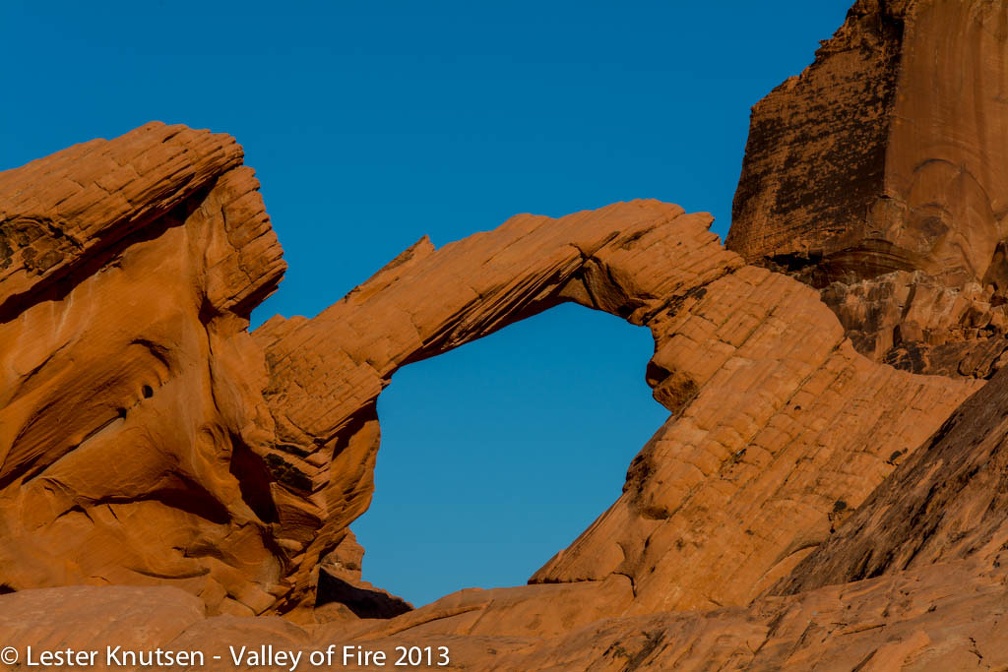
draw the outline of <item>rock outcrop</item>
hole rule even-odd
[[[0,175],[0,591],[1,643],[15,647],[201,650],[210,660],[191,669],[258,669],[248,661],[231,665],[229,646],[272,646],[307,652],[349,644],[393,654],[397,645],[447,647],[448,669],[517,670],[753,669],[998,669],[1008,664],[1003,625],[1008,514],[1004,483],[1008,373],[999,373],[1007,302],[1002,161],[1008,117],[1000,110],[1008,10],[1004,3],[860,0],[812,66],[757,106],[727,250],[708,229],[711,217],[655,201],[633,201],[557,219],[520,214],[495,229],[437,249],[424,237],[355,290],[315,317],[274,318],[249,334],[249,313],[279,282],[285,267],[252,173],[231,137],[154,123],[112,141],[93,141]],[[376,400],[400,368],[458,347],[565,301],[604,311],[651,330],[656,348],[644,375],[669,417],[630,465],[623,493],[572,545],[547,562],[524,587],[458,591],[418,610],[361,579],[362,550],[347,526],[369,507],[380,434]]]
[[[379,437],[375,400],[399,367],[448,350],[564,301],[575,301],[650,328],[657,344],[647,379],[672,417],[631,466],[624,496],[590,530],[533,578],[542,583],[593,581],[619,587],[620,599],[607,599],[611,614],[746,603],[827,537],[839,502],[855,509],[893,467],[892,455],[909,453],[975,386],[940,378],[918,378],[867,361],[850,349],[833,314],[801,283],[745,264],[706,230],[711,218],[657,202],[632,202],[555,220],[527,215],[437,251],[424,239],[345,298],[313,319],[273,319],[248,337],[249,300],[271,291],[284,267],[250,172],[239,165],[240,151],[228,137],[152,125],[115,141],[84,146],[4,176],[10,185],[35,184],[34,201],[5,204],[5,222],[48,221],[49,237],[8,236],[18,315],[3,326],[9,396],[2,411],[5,446],[3,469],[3,583],[12,589],[90,582],[176,585],[201,597],[211,612],[308,611],[326,601],[363,591],[378,615],[395,615],[408,607],[359,582],[359,552],[347,526],[369,506]],[[122,171],[156,183],[115,209],[104,203],[121,192],[88,181],[90,154],[126,166],[152,151],[165,153],[148,170]],[[77,185],[82,206],[46,183]],[[52,239],[78,241],[57,261]]]
[[[273,441],[272,420],[260,392],[265,383],[262,359],[247,332],[249,311],[276,287],[285,267],[251,170],[241,165],[242,150],[230,137],[151,124],[111,142],[93,141],[0,175],[0,247],[3,251],[0,316],[0,583],[10,590],[79,583],[154,585],[172,582],[201,597],[211,609],[251,614],[267,608],[277,599],[270,591],[283,574],[263,510],[269,501],[249,467],[255,452]]]
[[[834,309],[860,353],[917,372],[988,377],[1001,365],[1000,356],[1008,346],[1008,259],[1004,241],[1008,235],[1008,134],[1003,97],[1008,78],[1003,65],[1008,55],[1005,10],[1001,2],[920,0],[859,0],[836,35],[822,46],[812,67],[788,80],[755,106],[727,246],[751,262],[789,273],[821,290],[823,300]]]
[[[863,510],[856,512],[842,529],[800,565],[774,592],[793,593],[826,585],[845,583],[968,559],[975,561],[982,574],[1003,579],[1002,564],[1008,562],[1008,423],[1008,372],[997,374],[985,388],[961,406],[931,439],[874,492]]]
[[[368,507],[378,438],[375,399],[399,366],[441,353],[568,299],[651,328],[657,347],[647,373],[656,398],[674,414],[632,466],[623,497],[592,529],[532,580],[547,583],[621,578],[639,610],[745,602],[827,535],[837,501],[856,507],[892,468],[891,454],[913,450],[975,386],[937,378],[916,378],[864,360],[844,342],[842,329],[812,290],[782,276],[744,265],[705,230],[711,219],[655,202],[635,202],[559,219],[519,215],[491,233],[480,234],[436,251],[423,240],[342,301],[310,320],[270,321],[254,334],[265,351],[272,383],[265,393],[278,427],[278,446],[268,459],[301,495],[289,512],[278,502],[281,535],[292,520],[290,539],[310,539],[291,597],[312,599],[315,568],[341,562],[326,559],[342,541],[348,524]],[[800,467],[815,456],[816,468]]]

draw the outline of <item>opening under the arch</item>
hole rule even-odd
[[[609,315],[564,304],[444,355],[404,367],[378,400],[382,439],[375,476],[375,495],[369,511],[351,526],[364,547],[363,578],[420,606],[461,588],[521,585],[556,552],[565,547],[619,496],[630,461],[667,416],[667,411],[652,400],[643,375],[654,345],[649,331]]]

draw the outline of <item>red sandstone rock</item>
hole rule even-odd
[[[996,375],[987,386],[962,405],[921,450],[912,455],[872,495],[863,510],[856,512],[843,528],[771,591],[792,593],[831,584],[837,584],[967,559],[975,560],[977,573],[993,580],[1004,580],[1002,565],[1008,563],[1008,423],[1005,418],[1008,407],[1008,372]]]
[[[436,249],[425,238],[316,318],[274,318],[249,336],[248,313],[277,283],[285,267],[251,173],[231,137],[153,124],[112,141],[94,141],[0,175],[0,591],[0,627],[4,646],[196,649],[228,657],[227,645],[322,650],[334,642],[393,653],[396,646],[449,646],[452,669],[546,670],[715,669],[998,669],[1008,664],[1003,628],[1005,520],[1005,373],[980,388],[1003,352],[1003,167],[998,164],[1003,12],[990,3],[859,2],[809,70],[757,105],[729,248],[706,230],[711,218],[653,201],[637,201],[554,219],[520,214],[497,229]],[[417,610],[359,579],[362,551],[347,526],[369,506],[379,434],[376,399],[398,368],[442,353],[567,300],[609,312],[652,330],[656,346],[646,379],[671,416],[631,464],[623,494],[595,523],[519,588],[461,591]],[[872,360],[968,378],[913,375]],[[788,271],[817,289],[744,260]],[[203,669],[257,669],[227,661]],[[937,70],[925,61],[934,53],[948,58]],[[975,84],[966,95],[950,96],[964,80]]]
[[[177,586],[198,596],[210,613],[287,613],[301,622],[336,620],[325,632],[390,643],[400,635],[451,638],[461,655],[485,655],[481,638],[527,642],[499,649],[519,653],[535,640],[564,638],[600,619],[733,604],[742,608],[830,535],[838,500],[855,509],[893,467],[889,455],[912,451],[976,385],[947,379],[915,377],[866,360],[845,344],[842,328],[814,291],[789,278],[743,264],[706,230],[711,218],[655,202],[632,202],[555,220],[523,215],[490,232],[436,250],[424,239],[341,301],[311,320],[274,318],[248,339],[246,298],[268,293],[283,267],[248,169],[226,164],[205,189],[100,254],[87,251],[67,274],[60,306],[20,298],[21,317],[3,326],[11,383],[3,409],[5,439],[2,567],[4,584],[26,596],[32,587],[94,582]],[[624,496],[577,541],[533,577],[541,586],[461,593],[379,625],[351,625],[358,615],[391,616],[409,607],[359,580],[360,550],[346,528],[369,504],[378,434],[375,400],[398,367],[445,351],[559,303],[572,300],[650,327],[657,343],[647,379],[672,416],[631,466]],[[146,142],[169,146],[177,130],[154,126],[137,133]],[[192,624],[194,641],[213,642],[220,620]],[[134,135],[107,143],[107,153],[136,151]],[[124,297],[156,295],[158,309]],[[52,422],[55,412],[74,417],[70,423]],[[294,642],[304,643],[309,631],[293,631]],[[38,332],[52,333],[51,341],[27,338]],[[59,364],[72,355],[76,368]]]
[[[266,394],[282,440],[270,457],[286,493],[278,502],[279,534],[289,548],[309,538],[290,598],[302,604],[314,598],[315,568],[342,539],[350,522],[366,509],[372,489],[371,472],[378,447],[374,401],[399,366],[440,353],[567,299],[605,310],[651,328],[657,345],[648,376],[657,399],[675,413],[633,464],[623,498],[579,540],[533,578],[537,582],[602,580],[611,575],[626,577],[636,611],[746,602],[783,574],[829,533],[832,510],[838,500],[856,507],[892,468],[888,456],[914,449],[975,386],[934,378],[915,378],[866,361],[843,343],[843,330],[813,291],[783,276],[741,265],[739,258],[720,249],[706,227],[710,218],[684,215],[679,208],[651,202],[633,202],[558,219],[517,216],[498,229],[436,250],[424,240],[342,301],[312,320],[270,321],[255,336],[264,348],[272,382]],[[800,467],[815,455],[815,468]]]
[[[608,605],[608,614],[746,602],[828,534],[832,506],[840,499],[856,507],[890,470],[889,454],[914,449],[972,388],[967,383],[913,377],[865,361],[842,344],[842,329],[812,291],[793,281],[743,264],[706,231],[710,218],[652,201],[621,204],[556,220],[522,215],[497,229],[436,250],[424,239],[343,300],[313,319],[273,320],[247,338],[247,297],[268,293],[283,266],[248,170],[225,162],[203,194],[162,197],[183,204],[102,253],[80,252],[87,275],[70,270],[62,304],[22,300],[23,313],[1,331],[11,365],[4,408],[3,519],[3,582],[13,589],[96,581],[177,585],[200,595],[212,610],[304,610],[353,588],[317,595],[322,574],[335,586],[359,580],[359,555],[347,527],[369,505],[378,435],[375,400],[398,367],[445,351],[564,301],[573,300],[652,328],[657,343],[648,381],[673,416],[632,466],[624,496],[591,530],[535,577],[536,582],[600,581],[616,576],[626,596]],[[174,139],[202,134],[154,126],[104,145],[104,155],[143,155],[143,146],[171,147]],[[157,296],[153,305],[126,297]],[[799,468],[816,454],[816,468]]]
[[[231,138],[154,123],[111,142],[95,141],[0,175],[0,228],[7,261],[0,290],[6,315],[0,327],[0,539],[0,583],[11,589],[83,583],[179,586],[199,596],[213,610],[259,613],[273,604],[284,566],[269,537],[268,494],[249,457],[273,440],[272,421],[260,394],[265,382],[262,357],[246,332],[250,308],[274,289],[285,268],[251,170],[241,167],[241,151]]]
[[[860,352],[913,371],[988,377],[1005,348],[1008,267],[1005,255],[1008,133],[1001,99],[1008,80],[1004,65],[1008,43],[1001,4],[974,0],[957,2],[859,0],[836,35],[819,50],[815,63],[798,77],[791,78],[755,106],[727,246],[752,262],[785,271],[822,290],[823,299],[834,309]]]

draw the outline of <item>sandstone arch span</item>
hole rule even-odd
[[[617,609],[664,609],[748,602],[828,536],[838,501],[854,509],[892,467],[891,454],[912,450],[930,433],[934,408],[960,400],[975,384],[911,376],[869,362],[854,352],[837,321],[812,290],[783,276],[745,265],[709,232],[710,217],[653,201],[636,201],[557,219],[520,214],[497,229],[435,250],[425,238],[344,299],[312,320],[271,321],[254,335],[266,354],[272,380],[285,382],[266,393],[280,433],[304,451],[315,445],[328,452],[316,480],[329,514],[307,552],[311,558],[294,577],[295,591],[311,595],[311,571],[327,557],[338,564],[346,526],[367,507],[378,434],[375,426],[361,440],[352,419],[359,412],[375,424],[373,401],[398,367],[440,353],[567,300],[617,315],[651,330],[657,345],[647,373],[656,398],[671,416],[632,464],[623,496],[593,526],[531,579],[538,583],[626,581]],[[320,378],[320,369],[343,377]],[[873,423],[865,426],[863,413],[872,413]],[[355,451],[335,450],[336,445],[355,446]]]
[[[644,381],[645,365],[654,348],[650,332],[611,315],[566,303],[438,357],[408,365],[397,372],[377,401],[383,439],[376,463],[374,497],[367,511],[350,526],[365,549],[363,578],[420,606],[462,588],[520,585],[551,556],[566,546],[619,496],[630,460],[667,416]]]
[[[905,451],[914,449],[977,383],[913,376],[869,361],[853,351],[836,319],[811,287],[745,263],[707,230],[711,217],[655,201],[622,203],[557,219],[519,214],[498,228],[437,249],[423,238],[342,300],[313,318],[273,319],[248,335],[248,312],[275,287],[284,267],[255,182],[232,138],[154,123],[114,141],[94,141],[0,176],[5,237],[0,304],[10,313],[0,326],[5,382],[0,417],[3,544],[0,582],[13,590],[84,582],[175,586],[198,596],[211,613],[286,613],[311,618],[321,573],[342,568],[354,580],[359,549],[346,527],[368,507],[379,432],[375,401],[397,368],[472,341],[515,321],[570,300],[650,328],[656,345],[646,378],[670,416],[632,464],[622,496],[576,541],[503,602],[520,625],[523,604],[551,593],[550,606],[577,618],[748,602],[822,540],[844,510],[856,508]],[[577,608],[586,592],[603,594],[598,612]],[[452,597],[465,612],[487,606]]]

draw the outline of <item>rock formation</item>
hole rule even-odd
[[[1004,419],[1008,402],[1008,372],[998,373],[985,388],[963,404],[919,452],[910,457],[902,468],[874,492],[868,505],[854,514],[845,526],[804,562],[774,591],[792,593],[829,584],[839,584],[936,565],[952,564],[967,559],[976,564],[978,575],[1004,578],[1000,568],[1008,559],[1008,498],[1007,470],[1008,422]]]
[[[544,670],[727,669],[993,669],[1008,665],[1002,622],[1008,530],[1004,483],[1008,373],[999,373],[1007,291],[1001,155],[1008,118],[1000,109],[1008,4],[860,0],[812,66],[758,104],[726,250],[708,230],[711,218],[652,200],[622,203],[557,219],[519,214],[496,229],[435,249],[425,237],[340,301],[313,318],[274,318],[249,334],[248,312],[277,286],[285,267],[253,176],[233,138],[154,123],[114,140],[89,142],[0,175],[0,591],[0,642],[14,647],[200,650],[226,660],[192,669],[258,669],[248,661],[231,665],[227,645],[318,651],[347,644],[393,653],[396,645],[449,647],[450,669]],[[608,312],[650,329],[656,345],[645,378],[670,416],[630,465],[622,496],[577,539],[518,588],[462,590],[418,610],[360,579],[362,550],[347,527],[369,507],[380,434],[376,400],[400,367],[447,351],[564,302]]]
[[[0,376],[0,538],[0,582],[10,590],[77,583],[157,584],[174,581],[201,597],[214,610],[254,613],[268,608],[277,598],[268,591],[283,573],[262,509],[268,502],[255,489],[253,452],[272,441],[272,423],[261,393],[265,380],[260,356],[247,332],[249,311],[276,287],[285,267],[251,170],[241,166],[242,149],[229,137],[152,124],[112,142],[93,141],[0,175],[0,247],[3,251],[0,287]]]
[[[1002,2],[917,0],[858,0],[837,34],[819,50],[815,63],[800,76],[787,80],[753,109],[751,127],[727,245],[749,261],[788,273],[821,290],[823,300],[836,311],[859,352],[911,371],[989,377],[1007,346],[1008,259],[1004,242],[1008,234],[1008,129],[1002,96],[1008,81],[1003,65],[1008,55]]]
[[[6,503],[4,582],[13,589],[101,580],[111,583],[172,583],[196,593],[213,610],[285,611],[315,606],[321,570],[342,582],[354,544],[347,527],[369,504],[378,438],[376,397],[401,365],[440,353],[569,299],[650,327],[657,343],[647,379],[673,415],[632,466],[624,496],[587,534],[534,578],[541,583],[619,580],[640,610],[745,602],[827,535],[836,501],[856,507],[892,468],[891,454],[913,450],[974,387],[968,383],[911,376],[861,359],[845,342],[840,326],[811,290],[785,277],[745,265],[706,231],[711,218],[655,202],[633,202],[555,220],[527,215],[437,251],[424,239],[341,301],[311,320],[274,318],[248,338],[248,299],[271,291],[283,267],[252,179],[232,157],[240,155],[232,140],[172,127],[150,126],[115,141],[70,151],[24,170],[39,194],[29,207],[13,202],[4,209],[6,222],[44,221],[66,241],[84,239],[69,223],[106,214],[103,188],[72,171],[93,153],[130,165],[118,157],[170,150],[185,157],[186,171],[160,158],[163,205],[138,196],[133,208],[150,216],[112,211],[110,221],[86,225],[101,232],[129,227],[118,243],[77,244],[58,260],[38,267],[24,260],[55,258],[53,237],[11,238],[17,317],[7,323],[10,396],[2,412],[7,433],[3,472]],[[46,180],[66,180],[97,197],[80,208],[44,201]],[[680,576],[679,599],[666,586],[671,574]],[[849,409],[870,404],[873,421]],[[814,454],[818,468],[800,469]]]

